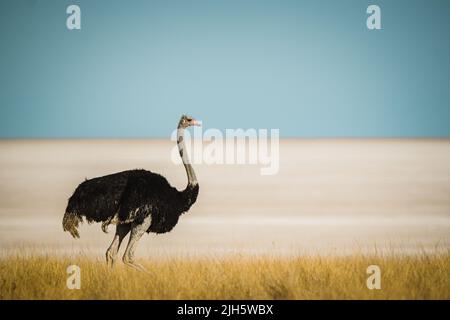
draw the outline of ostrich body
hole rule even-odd
[[[84,217],[89,223],[96,222],[102,222],[102,229],[105,233],[109,224],[116,224],[116,232],[113,240],[106,253],[107,264],[113,266],[121,243],[124,237],[131,232],[129,241],[122,260],[126,265],[145,272],[142,266],[134,262],[134,253],[137,243],[145,232],[164,233],[171,231],[178,221],[180,215],[188,211],[197,199],[199,188],[195,174],[186,152],[184,140],[184,129],[190,126],[200,125],[198,121],[188,116],[183,115],[179,122],[177,132],[177,142],[179,150],[188,178],[188,185],[183,191],[179,191],[170,185],[166,178],[156,173],[144,170],[130,170],[87,180],[81,183],[70,198],[63,219],[63,230],[69,232],[75,238],[80,238],[77,228]]]

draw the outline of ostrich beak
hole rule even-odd
[[[192,126],[197,126],[201,127],[202,126],[202,122],[198,120],[193,119],[191,123],[192,123]]]

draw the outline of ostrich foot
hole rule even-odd
[[[134,269],[138,271],[143,272],[147,274],[149,274],[151,273],[140,264],[136,263],[125,263],[125,265]]]
[[[125,265],[138,271],[143,272],[147,274],[149,274],[151,273],[140,264],[133,261],[135,260],[131,259],[127,258],[129,257],[124,257],[123,261]]]
[[[113,253],[108,250],[106,253],[106,262],[108,267],[113,268],[115,263],[116,257],[116,255],[112,254]]]

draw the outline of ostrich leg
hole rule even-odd
[[[147,272],[147,271],[143,266],[139,264],[134,262],[134,253],[137,243],[142,236],[151,225],[151,215],[145,218],[143,222],[139,224],[132,223],[131,228],[131,233],[128,244],[123,257],[123,262],[128,266],[136,269],[140,271]]]
[[[118,224],[116,228],[116,230],[114,238],[110,246],[106,252],[106,260],[108,265],[112,267],[113,267],[119,249],[122,241],[127,234],[129,233],[131,226],[130,224]]]

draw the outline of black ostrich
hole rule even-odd
[[[130,170],[87,180],[81,183],[70,198],[62,222],[64,231],[69,231],[74,238],[80,238],[77,228],[84,216],[89,223],[96,222],[102,222],[102,229],[105,233],[109,224],[117,224],[116,231],[113,241],[106,252],[107,264],[113,266],[121,243],[124,237],[131,231],[130,239],[123,257],[123,262],[127,265],[142,271],[146,271],[142,266],[134,262],[134,252],[138,241],[145,232],[164,233],[171,231],[178,221],[180,215],[188,211],[196,200],[199,192],[199,187],[196,177],[185,148],[184,137],[184,129],[190,126],[200,125],[200,123],[191,117],[183,115],[179,121],[177,133],[177,142],[179,150],[188,178],[188,185],[183,191],[179,191],[168,183],[165,177],[153,172],[144,170]]]

